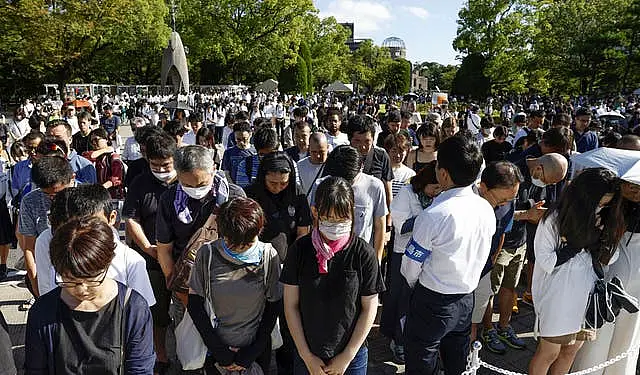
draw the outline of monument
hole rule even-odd
[[[176,7],[172,0],[171,10],[172,24],[173,30],[170,37],[168,47],[164,50],[161,71],[161,85],[163,89],[170,79],[174,90],[176,94],[189,92],[189,81],[188,68],[185,49],[181,40],[180,36],[176,30],[176,26],[175,13]]]

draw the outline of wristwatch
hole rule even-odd
[[[392,226],[387,225],[386,228],[386,232],[391,232],[393,228]]]

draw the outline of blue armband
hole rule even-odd
[[[431,251],[421,246],[412,238],[409,242],[405,251],[405,256],[417,262],[422,263],[431,255]]]

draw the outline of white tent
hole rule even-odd
[[[353,90],[343,83],[337,80],[323,89],[326,92],[336,92],[341,93],[352,92]]]
[[[582,170],[588,168],[604,167],[614,172],[623,180],[636,184],[640,184],[640,151],[636,151],[607,148],[599,148],[572,157],[573,178]]]
[[[278,81],[277,81],[273,79],[267,79],[267,80],[261,83],[255,87],[256,92],[257,91],[262,91],[266,93],[279,90],[278,89],[278,85],[279,85]]]

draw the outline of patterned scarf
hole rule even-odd
[[[229,184],[225,176],[223,171],[216,171],[213,177],[212,187],[209,195],[213,194],[213,195],[216,200],[216,206],[220,206],[229,199]],[[179,221],[186,224],[190,224],[193,220],[188,204],[189,196],[185,193],[180,184],[177,184],[176,195],[173,204]]]
[[[344,249],[351,239],[349,235],[335,241],[324,241],[322,238],[318,229],[314,228],[311,235],[313,245],[316,251],[316,258],[318,262],[319,272],[321,274],[328,274],[328,261],[332,259],[335,254]]]

